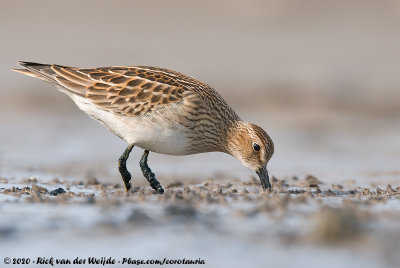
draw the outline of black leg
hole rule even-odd
[[[124,152],[120,157],[118,162],[119,164],[119,171],[121,175],[125,185],[126,191],[128,192],[131,188],[130,179],[131,181],[131,175],[127,169],[126,164],[126,162],[129,157],[129,155],[132,150],[134,146],[133,143],[126,148]]]
[[[164,192],[164,190],[161,185],[156,178],[154,173],[152,172],[147,163],[147,159],[149,152],[148,150],[145,150],[140,161],[140,166],[144,176],[148,181],[149,182],[151,187],[159,194],[163,194]]]

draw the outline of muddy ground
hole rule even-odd
[[[324,183],[322,179],[310,175],[305,177],[272,178],[273,191],[263,192],[257,178],[251,177],[244,181],[225,177],[211,178],[195,183],[170,178],[165,185],[165,194],[159,196],[148,186],[136,186],[128,195],[121,183],[102,183],[93,177],[80,181],[69,181],[62,178],[47,180],[37,177],[20,179],[0,178],[0,239],[2,246],[2,256],[31,258],[56,256],[73,258],[94,256],[119,258],[128,257],[139,259],[188,258],[203,259],[207,266],[241,267],[250,264],[254,267],[281,267],[289,265],[295,267],[318,266],[323,262],[323,267],[395,267],[399,262],[398,249],[400,245],[400,187],[391,185],[360,187],[353,181],[337,184]]]

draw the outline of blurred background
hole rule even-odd
[[[272,137],[276,145],[276,153],[270,163],[270,171],[277,176],[312,173],[333,180],[354,178],[367,179],[376,175],[392,178],[400,173],[395,159],[400,155],[400,89],[400,3],[394,0],[374,1],[281,1],[274,1],[134,1],[70,1],[64,3],[51,1],[1,1],[0,22],[2,60],[0,64],[1,87],[0,92],[0,171],[55,168],[64,175],[76,175],[89,170],[103,179],[118,179],[115,161],[124,150],[125,144],[100,125],[79,111],[75,104],[49,84],[9,71],[20,60],[84,67],[120,65],[155,65],[183,72],[211,85],[219,91],[243,119],[261,125]],[[210,174],[225,172],[248,175],[252,174],[232,158],[222,154],[201,155],[179,158],[152,154],[151,163],[162,175],[193,174],[193,170]],[[139,151],[133,158],[139,157]]]
[[[242,118],[262,126],[271,136],[275,143],[276,152],[269,165],[270,174],[279,177],[314,175],[323,181],[332,182],[355,181],[360,185],[369,183],[398,185],[400,176],[400,34],[400,0],[350,0],[320,1],[316,0],[180,1],[74,1],[38,1],[2,0],[0,11],[1,56],[0,69],[0,175],[16,177],[42,176],[72,178],[94,176],[103,182],[121,183],[116,162],[126,145],[102,126],[81,112],[72,101],[49,84],[11,71],[19,60],[59,64],[80,67],[93,67],[119,65],[154,65],[179,71],[199,79],[217,89]],[[194,181],[222,175],[245,181],[254,174],[230,156],[218,153],[180,157],[159,155],[152,153],[148,163],[158,175],[161,182],[181,178]],[[137,165],[141,152],[136,150],[127,164],[135,177],[135,185],[146,185]]]

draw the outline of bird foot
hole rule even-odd
[[[157,194],[163,194],[164,192],[164,190],[160,183],[154,178],[154,179],[150,184],[151,187],[155,190]]]
[[[123,177],[123,181],[125,186],[126,191],[129,192],[132,187],[130,182],[131,178],[131,176],[127,177]]]

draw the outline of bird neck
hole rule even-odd
[[[246,124],[248,123],[238,120],[232,122],[227,131],[224,144],[225,144],[224,148],[224,152],[225,152],[235,157],[238,157],[237,153],[240,151],[240,147],[244,145],[245,139],[245,135],[247,132]]]

